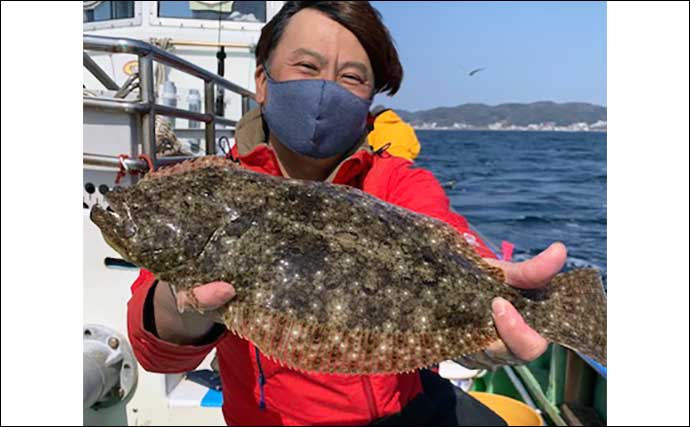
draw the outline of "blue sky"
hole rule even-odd
[[[379,95],[373,103],[400,109],[414,110],[479,102],[493,105],[506,102],[531,102],[545,100],[560,102],[588,102],[606,106],[606,4],[602,2],[405,2],[374,1],[373,5],[380,11],[395,40],[405,72],[402,88],[394,97]],[[470,78],[462,67],[468,71],[474,68],[488,67]]]

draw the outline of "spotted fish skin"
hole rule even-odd
[[[179,290],[218,280],[233,283],[237,295],[223,309],[225,325],[234,333],[253,341],[265,354],[290,367],[305,371],[359,374],[407,372],[481,350],[498,338],[491,313],[491,299],[501,296],[513,304],[529,324],[548,339],[570,347],[606,364],[606,298],[598,271],[585,268],[557,275],[549,285],[539,290],[519,290],[506,285],[502,271],[485,263],[459,233],[446,223],[385,202],[354,188],[322,182],[291,180],[251,172],[219,157],[206,157],[154,172],[132,187],[109,193],[110,210],[95,208],[90,215],[110,245],[126,259],[150,271]]]

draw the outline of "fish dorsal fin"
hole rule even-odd
[[[222,157],[216,156],[204,156],[189,160],[188,160],[169,166],[163,167],[155,171],[147,173],[142,180],[150,180],[183,173],[210,167],[217,167],[234,168],[238,166],[235,163]]]

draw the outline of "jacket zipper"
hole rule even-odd
[[[258,370],[258,379],[257,379],[259,386],[260,393],[259,402],[259,408],[262,412],[265,408],[265,400],[264,387],[266,382],[265,378],[260,359],[260,355],[258,347],[255,347],[255,353]]]
[[[371,379],[367,376],[362,376],[362,383],[371,419],[373,421],[379,418],[379,414],[377,409],[372,386]]]

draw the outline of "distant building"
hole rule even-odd
[[[589,126],[591,130],[606,130],[607,128],[607,121],[602,121],[600,120],[594,123]]]

